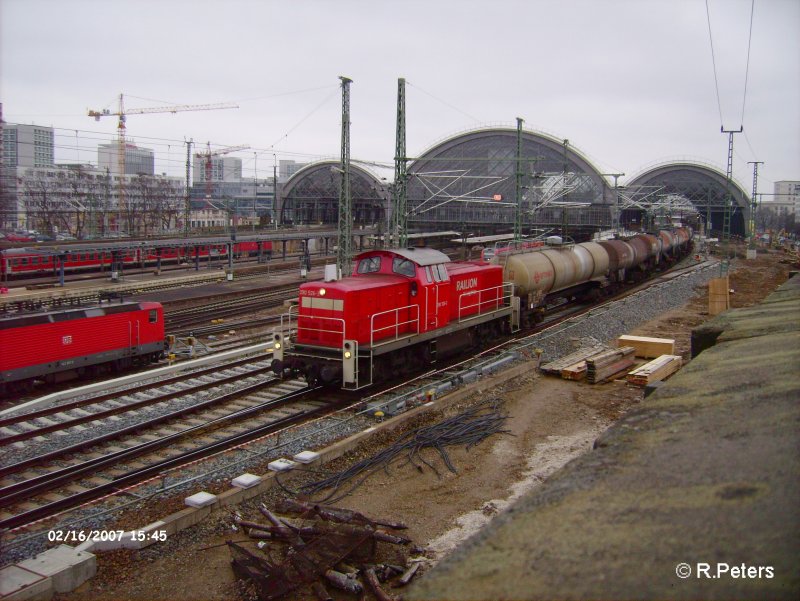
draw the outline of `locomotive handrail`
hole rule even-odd
[[[510,306],[510,300],[513,295],[513,284],[507,283],[501,285],[468,292],[459,296],[458,317],[458,323],[478,317],[488,311],[482,310],[481,306],[494,303],[497,308]],[[463,305],[466,298],[478,295],[478,302],[467,305]],[[481,296],[485,293],[489,293],[494,292],[496,293],[487,300],[481,301]],[[477,313],[468,316],[464,316],[464,312],[468,310],[477,307]]]
[[[408,305],[408,306],[392,309],[371,315],[370,332],[370,346],[375,347],[375,333],[385,330],[394,329],[395,331],[394,337],[380,342],[378,346],[396,341],[400,339],[400,326],[412,324],[416,324],[416,334],[419,334],[419,305]],[[375,329],[375,319],[380,316],[390,314],[395,313],[395,323],[390,325]],[[416,315],[414,318],[401,322],[399,318],[399,312],[405,310],[409,310],[414,309]],[[413,331],[407,335],[413,334]]]
[[[292,331],[291,327],[293,311],[298,311],[296,318],[296,333],[299,332],[301,319],[313,319],[326,320],[340,322],[341,328],[337,330],[335,329],[314,328],[306,326],[302,326],[308,331],[324,334],[340,334],[344,339],[345,331],[345,322],[343,318],[322,316],[307,316],[299,314],[299,306],[293,306],[289,308],[288,314],[281,315],[281,329],[284,330],[283,325],[283,319],[284,315],[288,316],[288,326],[286,330],[291,337]]]

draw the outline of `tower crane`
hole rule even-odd
[[[219,156],[242,150],[250,149],[250,145],[244,145],[232,146],[213,151],[211,149],[210,142],[208,142],[206,151],[201,153],[196,153],[196,158],[201,159],[205,159],[205,191],[207,199],[212,193],[212,157]]]
[[[126,115],[133,114],[174,113],[185,111],[195,111],[239,108],[237,104],[231,103],[225,103],[190,105],[179,105],[158,107],[126,109],[124,105],[124,95],[119,94],[118,109],[115,113],[108,109],[96,110],[88,110],[88,116],[94,117],[95,121],[100,121],[101,117],[107,117],[114,116],[118,117],[117,131],[118,135],[118,150],[117,154],[119,174],[119,212],[121,216],[125,210],[124,186],[126,143]]]

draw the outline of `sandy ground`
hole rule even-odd
[[[429,455],[440,474],[427,469],[421,472],[409,465],[377,473],[338,505],[378,517],[402,521],[410,526],[406,534],[425,550],[425,558],[434,563],[518,497],[533,488],[570,460],[590,448],[595,438],[629,408],[642,401],[643,391],[620,380],[593,386],[539,375],[533,370],[498,387],[479,392],[447,411],[447,417],[472,403],[491,398],[502,398],[504,410],[511,414],[507,423],[512,435],[497,435],[468,451],[460,448],[448,452],[459,473],[450,473],[439,458]],[[98,576],[70,595],[59,597],[70,601],[105,599],[222,599],[247,598],[234,579],[225,540],[244,540],[244,535],[229,530],[230,516],[220,512],[205,521],[202,527],[191,529],[143,552],[119,551],[98,556]],[[760,255],[731,276],[732,304],[735,308],[755,304],[785,280],[791,265],[779,254]],[[690,359],[690,330],[707,319],[707,299],[701,290],[696,298],[681,309],[670,312],[634,330],[632,334],[676,338],[676,353]],[[377,441],[334,463],[360,460],[379,449]],[[261,519],[251,504],[240,509],[245,518]],[[259,500],[270,504],[279,493],[273,491]],[[442,419],[442,414],[424,417],[426,424]],[[313,598],[309,591],[294,598]],[[167,504],[160,503],[162,516]]]

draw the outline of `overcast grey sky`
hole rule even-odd
[[[527,127],[568,139],[603,171],[624,172],[629,178],[651,163],[681,157],[697,158],[725,168],[727,152],[715,90],[705,0],[293,0],[0,0],[0,97],[6,122],[46,124],[58,128],[56,160],[97,162],[96,144],[115,137],[117,119],[106,117],[97,122],[85,115],[88,108],[116,110],[118,93],[125,93],[127,108],[233,101],[240,109],[128,116],[128,138],[156,150],[156,170],[182,175],[185,154],[182,139],[215,146],[249,144],[253,150],[241,152],[245,175],[270,176],[274,157],[301,160],[339,155],[341,100],[338,75],[351,77],[351,145],[353,158],[390,163],[394,154],[397,77],[407,78],[407,146],[412,157],[458,131],[524,118]],[[751,0],[708,0],[723,121],[726,129],[746,128],[735,140],[734,173],[748,192],[752,185],[752,159],[767,162],[760,170],[760,192],[771,192],[773,180],[800,179],[800,0],[756,0],[745,111],[742,117]]]

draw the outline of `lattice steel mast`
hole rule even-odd
[[[522,237],[522,231],[523,227],[522,220],[522,180],[523,176],[522,163],[522,131],[523,119],[517,116],[517,136],[516,159],[515,182],[515,214],[514,229],[513,233],[515,241],[520,241]]]
[[[351,275],[352,269],[352,202],[350,185],[350,86],[353,80],[340,75],[342,90],[342,121],[341,144],[341,176],[339,194],[338,232],[337,261],[337,270],[339,277]]]
[[[396,242],[399,247],[406,247],[408,234],[407,221],[408,221],[406,195],[407,191],[406,125],[405,106],[405,78],[398,78],[396,141],[394,182],[392,199],[393,203],[391,228],[390,235],[392,239],[392,245]]]
[[[749,248],[755,249],[756,229],[757,197],[758,164],[764,164],[764,161],[752,161],[747,164],[753,164],[753,185],[751,198],[750,211],[748,222],[747,232],[750,241]]]
[[[726,249],[730,242],[732,211],[732,195],[731,190],[733,186],[732,178],[733,162],[733,137],[735,133],[740,133],[744,130],[741,125],[739,130],[725,130],[721,125],[721,133],[728,133],[728,149],[726,179],[726,192],[724,206],[722,236],[722,241]]]

